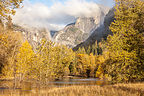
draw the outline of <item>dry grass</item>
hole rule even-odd
[[[98,86],[93,86],[81,85],[75,86],[77,85],[71,86],[57,87],[43,88],[39,89],[41,90],[35,89],[34,89],[30,91],[27,92],[23,91],[23,92],[12,90],[14,91],[9,92],[9,95],[0,95],[3,96],[144,96],[144,83],[138,83],[136,84],[118,84],[114,85]]]
[[[44,92],[44,90],[41,92],[42,96],[144,96],[144,91],[143,89],[136,90],[140,87],[138,86],[141,86],[141,88],[144,88],[144,84],[120,84],[122,85],[118,84],[120,85],[115,85],[99,86],[72,86],[60,88],[56,88],[48,90],[45,90]],[[124,89],[120,88],[123,86]],[[135,91],[132,89],[133,87],[135,90]],[[126,85],[128,86],[125,86]]]
[[[134,84],[117,84],[113,86],[116,86],[121,87],[119,86],[123,87],[130,88],[137,90],[141,90],[144,91],[144,83],[138,83]]]

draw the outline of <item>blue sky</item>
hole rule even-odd
[[[42,3],[50,7],[51,6],[56,2],[64,3],[64,2],[68,0],[30,0],[31,3]],[[114,5],[114,0],[87,0],[85,1],[92,2],[90,1],[95,2],[99,4],[102,4],[106,6],[111,7]]]

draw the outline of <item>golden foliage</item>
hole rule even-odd
[[[20,2],[21,4],[23,0],[0,0],[0,10],[1,8],[0,13],[0,20],[4,19],[7,20],[10,15],[14,15],[15,14],[15,10],[13,9],[18,8],[19,8],[20,4]]]
[[[91,76],[89,77],[95,77],[95,73],[94,75],[97,64],[96,60],[96,56],[92,54],[88,55],[89,54],[76,54],[76,66],[75,66],[77,71],[76,74],[79,75],[86,76],[87,77]]]
[[[144,36],[143,37],[144,32],[143,27],[144,24],[141,22],[144,22],[144,2],[141,0],[116,0],[116,4],[115,9],[116,9],[115,14],[115,21],[111,23],[110,28],[113,34],[113,36],[109,36],[107,39],[107,43],[106,44],[107,50],[109,53],[109,58],[106,60],[104,69],[109,75],[115,83],[116,82],[132,82],[139,81],[143,80],[144,76],[144,52],[143,48],[144,46],[143,40]]]
[[[15,70],[13,70],[15,62],[16,62],[16,55],[18,51],[17,49],[18,49],[21,43],[21,38],[22,40],[21,34],[12,32],[13,31],[7,30],[1,30],[0,33],[0,54],[1,52],[0,57],[0,70],[4,77],[5,76],[13,76],[13,71]],[[15,38],[16,37],[18,38]]]
[[[26,76],[24,75],[29,75],[30,73],[31,68],[32,70],[33,62],[33,58],[35,54],[31,46],[28,42],[29,41],[25,41],[19,49],[19,53],[17,55],[16,72],[16,73],[21,75],[22,76],[21,79],[24,77]]]

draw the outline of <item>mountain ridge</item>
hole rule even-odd
[[[54,36],[54,41],[58,43],[60,43],[64,45],[66,45],[72,48],[81,43],[82,42],[83,42],[99,27],[102,23],[103,25],[104,18],[106,14],[106,12],[101,11],[101,13],[100,14],[96,14],[96,16],[94,17],[78,17],[76,21],[77,22],[71,23],[69,24],[64,27],[65,28],[57,32]]]
[[[74,47],[73,50],[76,50],[74,51],[78,50],[79,47],[86,47],[95,43],[96,41],[99,42],[103,39],[105,39],[105,41],[108,35],[112,35],[112,33],[109,28],[109,27],[112,21],[113,22],[115,20],[114,17],[114,13],[115,9],[113,7],[112,10],[111,8],[105,17],[104,20],[104,24],[103,24],[96,29],[93,33],[93,34],[90,35],[88,39]]]

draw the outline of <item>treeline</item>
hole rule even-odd
[[[103,62],[103,58],[102,57],[97,55],[93,55],[93,53],[87,54],[84,48],[80,48],[77,52],[73,52],[73,50],[63,45],[57,44],[53,42],[43,39],[40,44],[35,53],[31,45],[26,41],[20,45],[16,44],[14,44],[13,50],[12,55],[8,52],[7,54],[8,54],[11,56],[4,57],[6,60],[3,59],[1,63],[2,64],[1,68],[1,72],[2,76],[7,77],[13,77],[18,78],[18,76],[20,80],[29,79],[34,79],[42,81],[47,81],[51,79],[59,79],[65,76],[72,75],[74,75],[86,77],[98,77],[96,73],[101,72],[100,68],[99,70],[98,68],[100,63],[101,64]],[[3,48],[5,54],[7,50],[5,49],[7,48]],[[8,41],[6,37],[6,41],[10,42]],[[3,34],[2,38],[4,36]],[[5,41],[0,41],[3,42]]]
[[[8,21],[6,28],[1,21],[0,35],[0,69],[1,77],[10,77],[19,78],[20,80],[29,79],[33,79],[41,81],[47,81],[51,79],[59,79],[65,76],[71,75],[87,77],[95,77],[107,79],[114,82],[114,83],[119,82],[131,82],[144,81],[144,2],[141,0],[116,0],[115,13],[115,18],[114,22],[112,22],[110,26],[110,30],[112,31],[113,35],[108,36],[106,41],[103,41],[97,44],[97,42],[93,45],[86,48],[79,48],[79,50],[75,52],[70,48],[47,40],[44,37],[35,51],[32,47],[28,41],[23,41],[22,36],[20,33],[13,32],[12,28],[10,27],[11,23],[10,15],[9,19],[5,19]],[[6,14],[5,12],[1,14]]]

